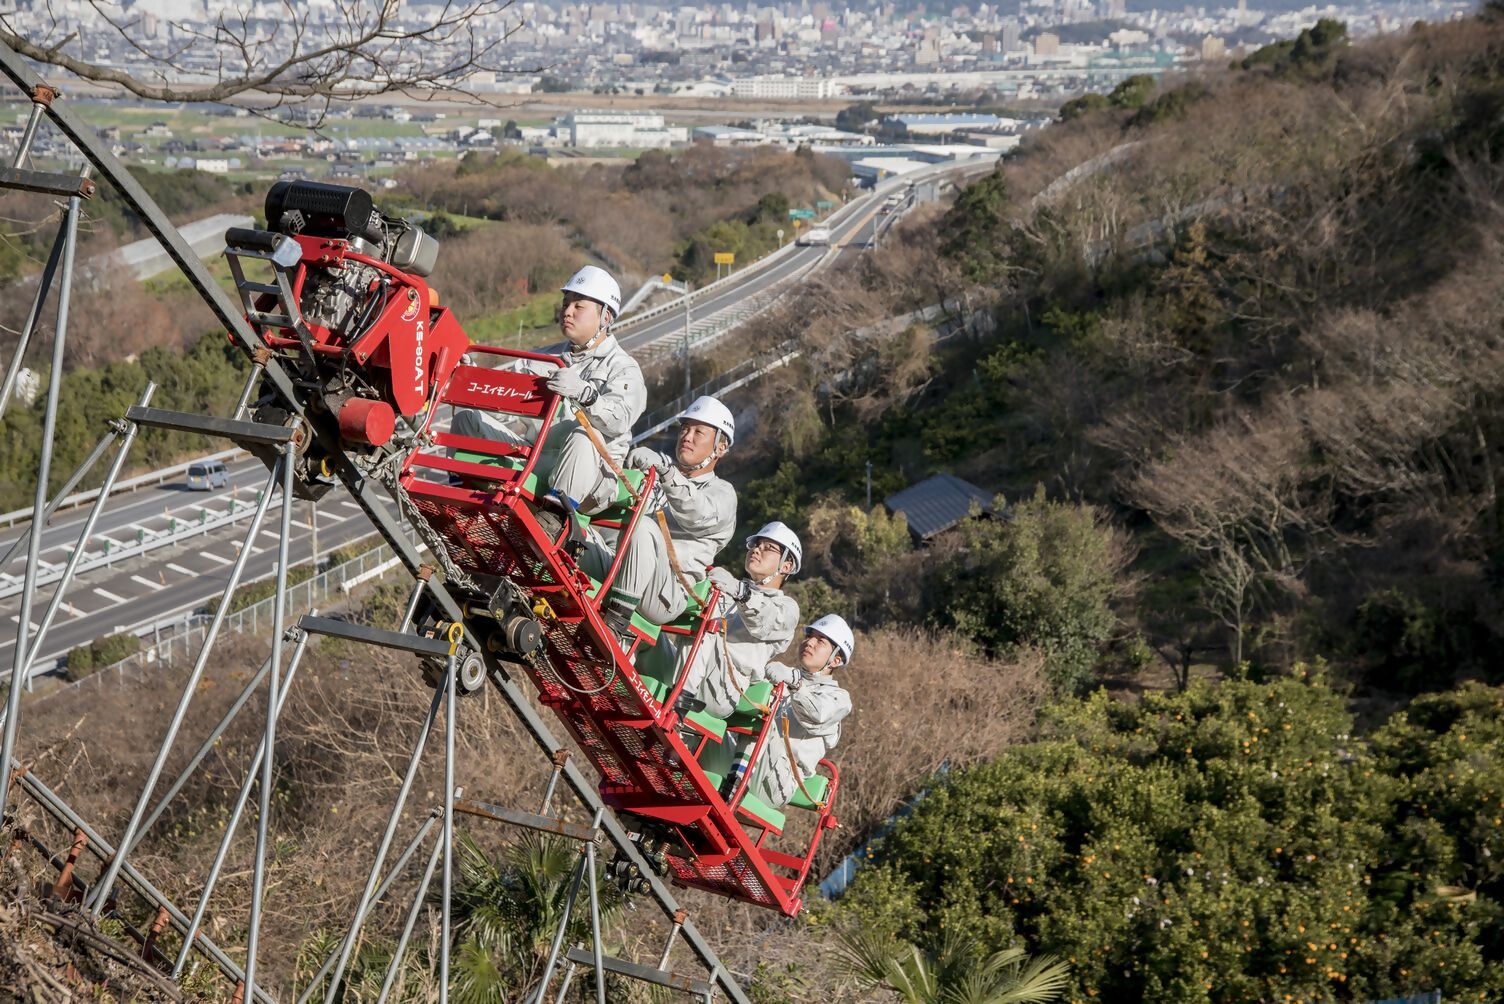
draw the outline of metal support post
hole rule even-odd
[[[119,844],[123,850],[132,846],[147,806],[207,664],[213,646],[230,608],[230,601],[239,585],[246,564],[252,553],[252,544],[259,533],[280,472],[274,468],[270,473],[227,582],[194,666],[186,682],[172,719]],[[93,915],[98,916],[123,863],[124,854],[118,854],[109,864],[92,894],[90,907]]]
[[[234,420],[241,421],[246,420],[245,413],[254,392],[265,369],[264,364],[254,362],[231,415]]]
[[[30,114],[17,147],[13,165],[17,169],[22,168],[29,155],[31,146],[33,142],[47,102],[43,101],[38,101],[34,98]]]
[[[284,445],[279,467],[282,474],[282,494],[273,614],[273,643],[268,681],[268,703],[260,771],[258,815],[253,865],[252,890],[248,923],[246,973],[245,979],[248,995],[254,994],[259,932],[265,886],[265,859],[271,807],[271,793],[274,781],[276,725],[278,719],[281,648],[286,609],[290,529],[294,504],[293,491],[295,443],[289,442]]]
[[[264,736],[248,767],[207,877],[193,916],[186,930],[183,942],[172,973],[174,979],[179,978],[186,963],[193,942],[201,925],[224,863],[248,801],[253,780],[257,778],[266,747]],[[286,681],[278,696],[277,713],[281,713],[308,642],[308,635],[295,629],[297,642],[290,658]],[[157,815],[166,806],[167,798],[157,808]],[[263,670],[270,671],[270,659]],[[210,743],[206,743],[203,749],[207,751]],[[142,827],[143,834],[150,824]],[[259,682],[261,673],[253,685]]]
[[[124,433],[119,449],[87,517],[42,619],[31,640],[19,681],[29,688],[32,668],[42,645],[61,605],[66,591],[71,584],[78,565],[84,558],[86,545],[123,466],[137,431],[134,423],[122,422]],[[157,385],[149,381],[139,400],[143,406],[154,393]],[[13,686],[18,679],[13,675]]]
[[[564,1004],[573,979],[577,970],[577,966],[572,960],[567,963],[559,992],[555,1000],[555,1004]],[[576,944],[576,948],[583,948],[582,944]]]
[[[377,1004],[384,1004],[400,971],[407,944],[411,936],[444,847],[442,841],[436,841],[432,850],[425,870],[419,883],[380,992]],[[431,827],[439,814],[431,814],[409,849],[415,848]],[[389,884],[401,870],[401,861],[388,880]],[[315,978],[311,986],[316,986],[322,975],[322,971]],[[462,789],[454,792],[455,799],[462,795]],[[378,891],[378,900],[385,887]],[[332,955],[326,966],[333,962]]]
[[[446,723],[445,742],[444,813],[442,838],[443,848],[442,903],[439,980],[440,1004],[447,1004],[448,996],[450,960],[452,875],[453,869],[454,780],[454,762],[458,660],[452,653],[447,659],[446,682]]]
[[[426,585],[426,580],[420,579],[415,584],[405,609],[404,615],[397,630],[401,633],[407,633],[410,629],[420,600]]]
[[[682,909],[675,911],[673,919],[673,925],[658,964],[659,970],[667,970],[671,953],[678,936],[687,917],[687,912]]]
[[[40,278],[29,314],[21,330],[14,356],[5,376],[3,387],[0,387],[0,418],[4,414],[24,364],[24,357],[28,350],[58,266],[62,259],[65,245],[69,241],[66,223],[56,237]]]
[[[63,274],[59,297],[48,391],[44,415],[42,444],[32,513],[41,513],[45,508],[56,429],[75,253],[76,235],[82,200],[75,196],[69,199],[63,230]],[[21,693],[29,648],[30,619],[36,588],[42,532],[32,532],[28,540],[28,554],[19,613],[12,674],[4,726],[0,733],[0,766],[9,765],[14,751]],[[0,821],[4,820],[9,783],[0,783]]]
[[[560,749],[555,751],[552,756],[554,767],[546,787],[539,812],[539,816],[546,816],[549,812],[551,802],[556,790],[559,779],[570,756],[569,751]]]
[[[605,972],[601,939],[600,910],[598,892],[598,878],[596,870],[596,844],[592,841],[585,844],[586,866],[589,884],[588,888],[592,939],[592,958],[595,976],[596,998],[598,1004],[606,1004],[605,989]]]
[[[547,962],[536,992],[528,998],[528,1004],[542,1004],[554,971],[572,914],[574,904],[578,897],[587,864],[584,848],[581,848],[580,860],[575,870],[570,890],[565,901],[561,917],[552,942]],[[600,826],[602,812],[598,810],[594,825]]]
[[[342,944],[339,960],[325,996],[326,1004],[339,1000],[338,989],[363,923],[368,906],[373,900],[373,894],[421,760],[423,752],[437,716],[439,706],[445,695],[443,690],[436,689],[416,743],[366,883],[351,925]]]

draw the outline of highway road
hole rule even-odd
[[[66,601],[44,644],[37,664],[44,667],[75,646],[104,635],[156,623],[201,606],[222,591],[249,520],[238,522],[79,576],[70,587]],[[984,164],[941,164],[909,176],[885,180],[871,194],[849,203],[825,224],[831,231],[831,246],[796,247],[782,253],[780,259],[698,294],[692,302],[693,317],[701,320],[792,283],[810,270],[842,263],[863,251],[886,216],[879,211],[888,194],[905,192],[911,181],[960,170],[972,175],[993,165],[990,159]],[[230,463],[230,488],[217,492],[191,492],[181,483],[146,487],[110,499],[87,549],[92,553],[134,542],[138,534],[199,520],[206,509],[215,514],[232,505],[249,510],[266,480],[266,469],[252,457]],[[317,505],[319,552],[324,553],[371,533],[371,526],[359,508],[338,488]],[[672,342],[682,336],[685,316],[680,305],[635,323],[625,318],[619,337],[628,349],[641,353],[656,342]],[[64,564],[87,515],[86,507],[58,514],[42,536],[42,569]],[[271,573],[275,556],[278,503],[275,499],[257,540],[243,580],[249,582]],[[12,665],[20,602],[19,594],[0,599],[0,675],[7,675]],[[310,505],[298,502],[290,545],[295,561],[310,557]],[[0,591],[19,582],[25,557],[24,545],[0,573]],[[51,596],[52,586],[39,587],[31,619],[39,621]],[[22,524],[0,532],[0,555],[27,527]]]
[[[47,666],[72,648],[107,634],[169,620],[174,615],[198,608],[222,592],[249,523],[247,519],[76,577],[44,642],[36,666]],[[122,542],[133,539],[136,526],[160,526],[171,517],[185,523],[198,519],[201,506],[223,511],[232,497],[250,514],[267,472],[258,460],[250,459],[231,464],[233,492],[191,492],[181,485],[152,486],[107,502],[88,550],[99,551],[104,536]],[[322,555],[373,532],[364,512],[339,488],[312,507],[308,502],[296,502],[289,548],[295,562],[311,557],[310,517],[316,512],[319,551]],[[52,565],[63,565],[87,515],[87,508],[57,515],[43,537],[42,561]],[[274,496],[241,581],[250,582],[273,572],[281,501]],[[8,676],[13,664],[21,597],[18,593],[0,601],[0,676]],[[53,594],[53,585],[39,587],[30,618],[38,624]],[[24,544],[4,573],[18,578],[26,558]],[[0,538],[1,555],[25,527],[9,529]]]

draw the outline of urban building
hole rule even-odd
[[[614,147],[663,148],[688,141],[686,129],[666,127],[662,114],[650,113],[598,112],[577,110],[566,116],[558,127],[568,138],[569,145],[578,148]]]
[[[808,77],[780,76],[762,76],[731,81],[729,91],[732,97],[759,99],[807,100],[822,100],[837,96],[837,92],[829,79]]]

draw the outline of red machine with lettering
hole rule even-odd
[[[382,216],[359,189],[294,181],[275,185],[265,201],[269,231],[235,229],[227,234],[227,254],[249,318],[271,349],[297,372],[307,408],[335,414],[345,453],[360,468],[386,484],[444,572],[445,585],[466,608],[465,634],[526,674],[600,775],[602,796],[641,837],[641,847],[654,867],[677,881],[795,915],[823,833],[833,826],[838,774],[832,763],[804,782],[787,811],[759,801],[749,780],[768,743],[788,741],[774,726],[784,691],[763,681],[749,687],[731,717],[718,719],[682,701],[683,671],[703,644],[724,644],[719,595],[707,581],[697,584],[690,611],[677,623],[659,626],[635,618],[628,645],[604,625],[601,609],[631,534],[661,532],[645,505],[656,475],[628,470],[615,505],[592,517],[570,514],[561,530],[537,519],[536,501],[547,489],[542,453],[558,423],[574,421],[566,403],[534,372],[563,364],[553,356],[473,345],[423,281],[435,265],[438,243],[407,221]],[[593,527],[617,536],[617,560],[599,581],[579,565],[569,545]],[[452,409],[481,411],[513,432],[494,439],[459,435],[445,428]],[[299,455],[298,493],[316,499],[335,484],[312,446]],[[479,651],[461,658],[460,688],[468,692],[484,685],[487,672]],[[435,609],[419,608],[413,628],[430,634],[448,629]],[[259,422],[292,420],[270,395],[254,405]],[[624,859],[612,864],[624,887],[640,882]],[[477,366],[468,356],[501,364]]]

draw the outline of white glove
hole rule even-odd
[[[723,594],[738,602],[744,602],[750,594],[752,586],[751,581],[738,577],[723,567],[717,566],[712,568],[708,576],[713,585],[717,587]]]
[[[802,674],[800,670],[776,663],[771,663],[766,666],[764,673],[767,679],[774,684],[784,683],[792,690],[797,689],[802,682]]]
[[[588,405],[594,402],[598,396],[597,388],[581,376],[578,371],[571,367],[557,369],[546,383],[550,390],[584,405]]]
[[[630,450],[626,460],[626,466],[630,468],[644,471],[663,467],[663,457],[659,452],[648,447],[638,446]]]
[[[644,501],[644,515],[653,516],[667,506],[668,501],[663,489],[661,482],[655,482],[652,488],[648,493]]]

